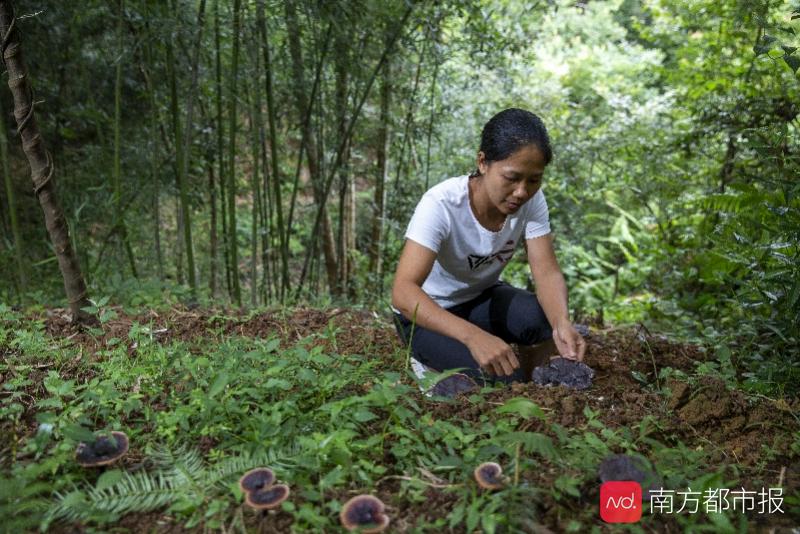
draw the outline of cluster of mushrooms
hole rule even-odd
[[[286,484],[276,484],[276,476],[267,466],[248,470],[239,480],[239,486],[245,497],[245,504],[250,507],[263,513],[276,508],[289,497],[290,491]],[[361,494],[350,499],[344,504],[340,513],[341,524],[348,531],[358,530],[364,534],[376,534],[385,530],[390,522],[383,502],[373,495]],[[129,448],[129,439],[124,432],[114,431],[108,434],[100,435],[91,443],[80,442],[76,451],[76,459],[80,466],[89,467],[105,466],[116,461],[126,454]],[[599,478],[604,482],[610,480],[633,480],[655,486],[658,477],[641,458],[621,454],[608,456],[599,468]],[[502,467],[496,462],[483,462],[473,472],[475,480],[480,487],[487,490],[498,490],[504,488],[509,479],[503,475]]]
[[[287,484],[276,484],[276,477],[273,471],[266,467],[259,467],[246,472],[239,480],[239,487],[245,496],[245,504],[254,509],[264,512],[275,509],[289,497],[290,490]],[[376,534],[385,530],[390,522],[383,502],[373,495],[363,494],[351,498],[344,504],[340,513],[341,524],[348,531],[358,530],[364,534]],[[92,443],[80,442],[76,451],[76,460],[82,467],[96,467],[105,466],[117,461],[126,454],[129,448],[129,439],[124,432],[114,431],[106,435],[99,435]],[[487,462],[479,465],[474,471],[474,477],[481,488],[492,490],[501,489],[508,480],[502,474],[502,466],[493,462]]]
[[[340,513],[340,521],[345,530],[352,531],[357,529],[364,534],[376,534],[385,530],[390,523],[390,519],[386,512],[384,503],[374,495],[362,494],[351,498],[344,504]],[[239,481],[239,487],[245,495],[245,503],[252,508],[258,510],[269,510],[277,507],[289,496],[289,487],[283,484],[275,484],[275,475],[269,468],[261,467],[246,472]],[[508,479],[503,475],[501,466],[494,462],[486,462],[479,465],[474,471],[474,477],[480,487],[489,490],[503,489]]]
[[[276,479],[272,470],[266,467],[259,467],[246,472],[239,480],[239,487],[245,495],[245,504],[256,510],[270,510],[278,507],[290,494],[288,486],[284,484],[275,484]],[[351,531],[359,528],[363,534],[378,533],[382,531],[388,526],[390,519],[385,513],[385,506],[378,498],[371,495],[359,495],[350,499],[343,507],[340,514],[340,520],[345,529]]]

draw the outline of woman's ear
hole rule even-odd
[[[484,151],[479,151],[476,162],[478,171],[481,175],[485,175],[488,170],[488,164],[485,155]]]

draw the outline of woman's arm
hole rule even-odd
[[[510,375],[520,365],[511,347],[501,339],[460,318],[441,307],[424,292],[421,287],[433,267],[436,256],[435,252],[411,240],[406,241],[398,263],[392,290],[392,304],[409,320],[413,320],[416,310],[416,324],[422,327],[455,339],[466,345],[479,365],[489,371],[497,375]]]
[[[586,348],[585,342],[581,335],[577,332],[569,319],[569,314],[567,296],[567,290],[563,275],[559,267],[552,244],[552,233],[536,238],[526,240],[528,259],[536,287],[537,297],[553,329],[553,337],[560,354],[567,358],[583,361]]]

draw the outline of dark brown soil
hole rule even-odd
[[[800,463],[789,447],[800,427],[796,414],[800,411],[800,399],[772,399],[746,396],[742,391],[728,389],[721,379],[706,377],[692,383],[675,379],[660,383],[658,372],[667,366],[691,375],[697,362],[705,361],[706,353],[702,348],[673,342],[639,328],[595,330],[587,337],[588,349],[585,362],[596,371],[591,389],[578,391],[562,387],[542,387],[531,383],[515,385],[488,395],[484,405],[475,405],[462,396],[449,403],[430,403],[434,418],[461,418],[475,421],[509,398],[521,396],[531,399],[546,412],[548,420],[569,428],[583,428],[587,423],[584,409],[588,406],[608,429],[637,425],[648,414],[662,423],[651,437],[666,443],[677,439],[692,448],[704,448],[711,452],[710,470],[721,462],[736,465],[744,487],[777,486],[780,480],[788,495],[800,488]],[[250,316],[234,311],[172,309],[167,312],[127,316],[117,309],[118,317],[102,326],[102,335],[94,336],[69,324],[65,310],[47,310],[42,317],[47,332],[55,338],[82,347],[84,353],[97,358],[108,340],[115,337],[137,350],[127,336],[133,322],[150,326],[158,342],[187,341],[235,335],[258,337],[278,336],[284,345],[329,328],[338,328],[336,337],[321,337],[312,340],[340,353],[354,353],[384,356],[395,355],[400,347],[390,321],[371,312],[338,308],[326,310],[300,308],[290,311],[273,311]],[[420,521],[446,517],[456,500],[456,495],[446,489],[429,488],[422,503],[398,498],[399,483],[390,481],[380,484],[378,494],[386,502],[393,520],[391,531],[404,532]],[[587,488],[584,498],[555,502],[548,491],[541,492],[540,521],[547,527],[560,532],[571,514],[580,514],[596,506],[599,483]],[[120,527],[133,531],[178,532],[183,529],[163,514],[142,514],[124,519]],[[249,527],[270,532],[290,532],[291,516],[281,512],[265,517],[244,513]],[[549,488],[561,471],[550,465],[523,476],[534,487]],[[547,432],[549,424],[537,420],[526,422],[526,430]],[[792,524],[790,515],[775,518],[778,526]],[[663,530],[677,531],[677,527],[666,522]],[[37,398],[37,381],[30,394]],[[347,495],[333,496],[345,501]],[[651,459],[658,470],[658,460]]]

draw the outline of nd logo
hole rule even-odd
[[[642,492],[640,484],[634,481],[610,481],[602,484],[600,490],[600,516],[606,523],[632,523],[640,520],[642,513]]]

